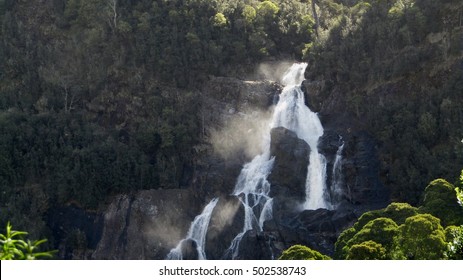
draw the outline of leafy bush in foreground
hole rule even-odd
[[[1,251],[0,252],[0,260],[12,260],[16,259],[23,260],[31,260],[45,258],[51,258],[56,251],[57,250],[44,252],[39,251],[39,246],[47,241],[46,239],[37,240],[33,241],[23,239],[23,237],[29,233],[23,231],[19,231],[13,230],[11,225],[8,221],[6,228],[6,234],[0,234]]]
[[[330,260],[331,258],[307,247],[302,245],[295,245],[293,246],[292,246],[288,249],[284,251],[283,252],[279,259],[282,260]]]

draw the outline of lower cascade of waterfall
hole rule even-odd
[[[343,193],[342,186],[343,182],[342,165],[342,154],[344,147],[345,143],[340,135],[340,139],[339,139],[341,144],[337,150],[334,162],[333,167],[331,178],[332,185],[331,186],[331,195],[332,193],[331,200],[333,205],[336,205],[342,199]]]
[[[190,240],[196,243],[196,248],[199,260],[206,260],[206,255],[204,250],[207,231],[209,223],[211,218],[212,212],[218,201],[218,198],[214,198],[204,209],[202,213],[195,218],[190,227],[186,238],[180,241],[176,247],[170,251],[166,258],[172,260],[183,260],[182,247],[183,243]]]
[[[321,208],[332,209],[333,207],[326,188],[326,158],[318,152],[318,142],[323,133],[323,128],[317,114],[313,112],[305,105],[304,96],[300,86],[304,78],[304,74],[307,63],[296,63],[289,68],[282,79],[284,87],[275,106],[271,122],[267,129],[266,136],[261,141],[262,153],[254,157],[252,161],[244,165],[237,180],[234,190],[233,195],[239,198],[244,210],[243,228],[234,238],[225,254],[224,258],[234,259],[238,257],[240,242],[247,231],[251,230],[262,231],[266,220],[273,220],[273,199],[269,195],[271,186],[267,179],[272,170],[275,159],[270,153],[270,133],[272,128],[283,127],[296,133],[296,135],[310,146],[310,159],[305,186],[306,198],[302,208],[311,210]],[[207,259],[204,250],[207,231],[212,212],[219,199],[213,199],[205,208],[202,214],[196,217],[191,226],[187,236],[168,254],[167,259],[182,259],[182,243],[189,239],[196,242],[199,259]],[[333,177],[337,171],[333,168]],[[339,155],[343,152],[341,148]]]

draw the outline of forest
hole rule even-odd
[[[72,205],[93,213],[102,213],[116,195],[152,189],[185,189],[191,186],[193,175],[206,164],[209,152],[201,148],[210,144],[209,123],[203,119],[211,97],[203,89],[212,77],[233,77],[244,80],[260,78],[254,70],[263,62],[307,61],[306,79],[323,83],[319,93],[310,101],[321,116],[336,110],[376,138],[381,171],[378,175],[390,192],[390,206],[364,213],[355,224],[339,235],[333,259],[461,259],[463,255],[463,210],[458,204],[457,193],[463,186],[463,80],[463,3],[459,0],[226,0],[0,0],[0,229],[10,221],[15,228],[27,231],[31,239],[48,238],[50,242],[42,245],[45,250],[56,249],[48,219],[50,209]],[[329,258],[317,252],[307,252],[305,248],[294,248],[302,258]],[[339,100],[334,106],[323,105],[325,100]],[[65,238],[75,238],[75,231]],[[419,235],[411,234],[419,227]]]

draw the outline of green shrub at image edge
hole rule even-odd
[[[0,256],[0,260],[31,260],[47,258],[52,258],[57,251],[56,250],[44,252],[40,252],[38,247],[47,241],[47,239],[36,240],[34,241],[28,240],[24,240],[24,236],[28,234],[27,232],[13,230],[11,225],[8,221],[6,228],[6,234],[0,234],[0,241],[1,247]]]
[[[325,255],[324,255],[317,251],[313,250],[308,247],[301,245],[294,245],[289,248],[283,252],[279,259],[280,260],[331,260],[331,258]]]

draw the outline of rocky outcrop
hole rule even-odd
[[[332,172],[337,150],[344,142],[344,147],[342,153],[342,197],[344,206],[350,205],[350,209],[358,209],[358,214],[367,209],[376,209],[384,207],[389,203],[389,194],[386,188],[380,180],[380,165],[376,149],[376,143],[373,137],[364,131],[347,131],[330,129],[320,138],[319,145],[319,151],[324,154],[327,160],[327,184],[328,188],[332,188],[333,184]]]
[[[256,230],[250,230],[245,233],[241,241],[238,253],[238,257],[235,259],[246,260],[255,260],[270,259],[274,259],[275,257],[273,246],[274,239],[272,235],[265,232],[260,232]]]
[[[242,231],[244,223],[244,207],[238,197],[229,195],[231,196],[221,196],[212,213],[206,238],[206,246],[205,250],[207,258],[212,259],[219,259],[223,258],[232,241],[235,237],[238,234]]]
[[[265,119],[269,116],[267,110],[273,103],[276,96],[280,93],[282,88],[278,83],[266,80],[258,81],[248,81],[230,77],[216,77],[210,76],[208,81],[201,89],[201,93],[203,108],[201,112],[203,134],[209,140],[202,145],[194,148],[202,154],[197,161],[196,170],[193,180],[195,185],[217,196],[232,192],[236,181],[243,164],[255,156],[260,147],[254,140],[261,134],[263,124],[254,120],[259,119]]]
[[[182,259],[185,260],[198,260],[197,242],[196,241],[191,239],[189,239],[182,241],[182,243],[180,249],[182,253]]]
[[[305,197],[305,182],[307,174],[307,166],[309,165],[310,149],[309,145],[304,141],[298,138],[294,132],[282,127],[278,127],[271,130],[271,138],[270,153],[275,159],[272,171],[268,178],[268,180],[272,186],[270,196],[275,197],[283,196],[297,201]]]
[[[272,105],[275,95],[281,92],[281,86],[277,83],[269,80],[257,81],[245,81],[229,77],[215,77],[211,76],[202,91],[218,101],[223,102],[226,106],[227,112],[232,114],[239,111],[247,111],[249,108],[258,109],[256,108],[265,109]]]
[[[151,190],[141,191],[134,195],[120,195],[110,204],[104,214],[104,223],[102,237],[92,257],[96,259],[164,259],[171,248],[175,247],[180,240],[185,237],[191,222],[200,210],[198,199],[194,191],[186,189],[173,189],[171,190]]]
[[[297,216],[292,222],[293,230],[295,229],[302,244],[305,244],[310,247],[325,254],[332,255],[334,251],[334,244],[337,238],[342,231],[353,224],[357,217],[352,211],[332,211],[325,209],[318,209],[316,210],[306,210],[297,215]]]
[[[270,153],[275,159],[272,171],[268,178],[271,187],[270,196],[274,197],[273,208],[273,215],[275,220],[279,223],[293,217],[305,199],[305,183],[308,169],[310,154],[310,146],[304,141],[298,138],[294,132],[282,127],[278,127],[271,130],[271,138]]]
[[[301,88],[304,93],[305,102],[308,107],[312,109],[311,110],[315,112],[319,112],[322,108],[323,103],[324,99],[323,98],[322,93],[325,87],[325,81],[312,81],[304,80]]]
[[[366,208],[371,209],[375,209],[385,207],[389,202],[389,193],[383,184],[380,180],[380,165],[377,154],[375,141],[371,135],[364,131],[352,134],[347,143],[345,151],[346,153],[346,159],[344,162],[344,172],[345,182],[350,202],[356,205],[361,205]]]

